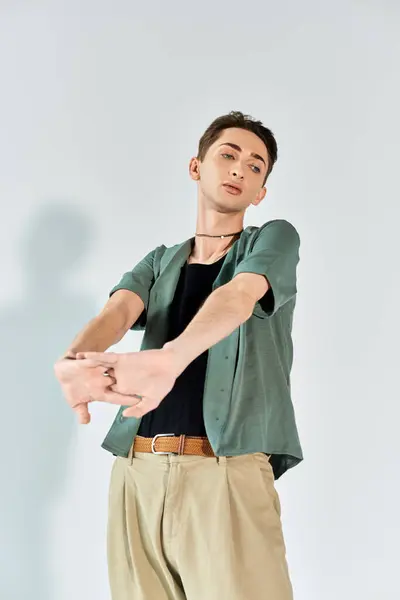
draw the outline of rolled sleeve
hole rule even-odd
[[[294,226],[286,220],[273,220],[260,227],[252,248],[246,258],[237,266],[233,276],[247,272],[263,275],[267,278],[270,286],[265,295],[256,303],[253,313],[256,316],[263,318],[272,316],[284,305],[297,294],[296,279],[296,271],[299,258],[300,237]]]
[[[137,294],[142,300],[145,307],[138,319],[131,327],[132,330],[142,331],[145,329],[147,321],[147,312],[151,287],[154,282],[154,259],[157,248],[150,252],[131,270],[123,274],[122,278],[117,285],[113,287],[109,294],[110,296],[120,289],[129,290]]]

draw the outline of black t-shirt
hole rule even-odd
[[[177,435],[185,434],[189,436],[206,436],[203,414],[203,396],[208,355],[208,350],[193,360],[177,379],[173,388],[156,409],[143,416],[137,434],[146,437],[152,437],[161,433],[171,433]],[[168,339],[164,342],[173,340],[183,332],[212,291],[212,286],[222,266],[225,256],[216,262],[208,265],[195,263],[191,264],[186,263],[182,268],[173,301],[170,307]]]

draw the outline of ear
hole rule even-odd
[[[265,187],[263,187],[259,192],[256,197],[255,200],[253,200],[251,204],[252,204],[255,206],[259,205],[264,198],[267,192],[267,188]]]
[[[193,157],[190,161],[189,166],[189,174],[192,179],[196,181],[200,180],[200,162],[198,158],[197,157]]]

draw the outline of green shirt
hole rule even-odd
[[[293,359],[292,326],[296,297],[296,270],[299,259],[300,238],[294,226],[284,219],[269,221],[260,227],[247,226],[227,253],[220,272],[213,285],[213,290],[231,281],[238,273],[249,272],[265,275],[271,287],[262,299],[256,303],[252,316],[229,335],[209,349],[203,401],[204,422],[209,440],[216,455],[231,456],[254,452],[264,452],[272,455],[271,462],[276,479],[303,459],[291,396],[290,375]],[[190,255],[194,238],[190,238],[182,243],[169,247],[162,245],[151,251],[130,271],[124,274],[120,282],[111,290],[110,294],[120,289],[131,290],[140,296],[146,308],[131,329],[144,331],[141,350],[162,348],[167,339],[168,327],[168,312],[174,296],[181,269]],[[126,457],[140,425],[140,419],[123,417],[121,406],[102,446],[113,454]]]

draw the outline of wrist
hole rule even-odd
[[[169,356],[172,363],[172,368],[175,373],[177,377],[183,372],[190,363],[192,359],[189,357],[187,351],[186,353],[177,339],[164,344],[162,349],[165,354]]]

